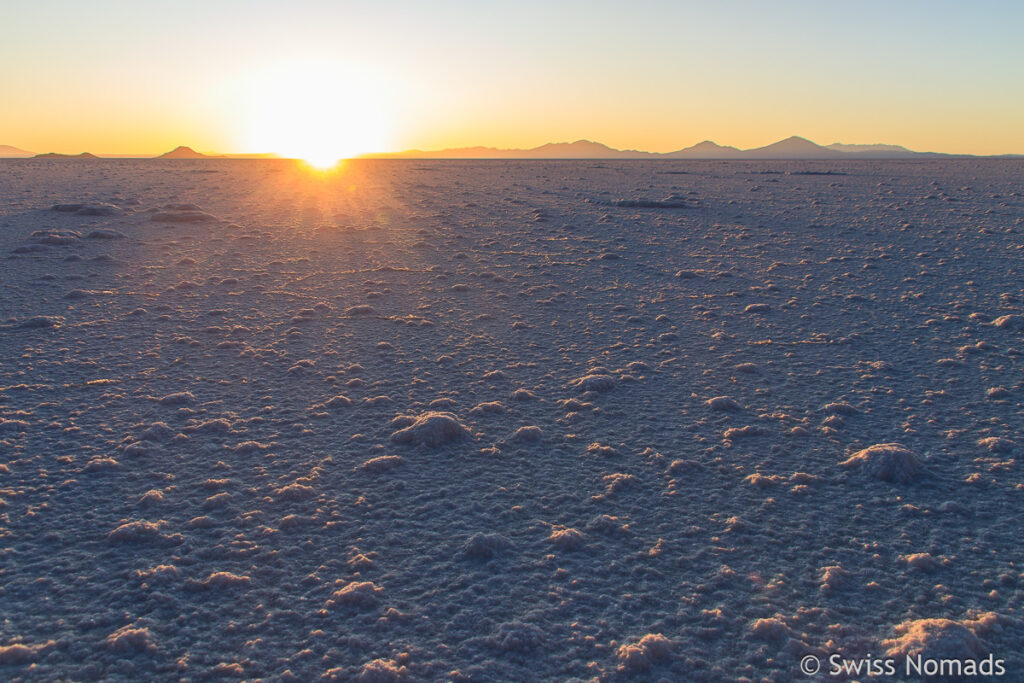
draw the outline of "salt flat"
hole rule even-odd
[[[0,167],[0,549],[0,678],[11,680],[550,680],[799,681],[802,656],[937,655],[1005,658],[1010,678],[1024,678],[1021,623],[1022,412],[1024,161],[982,160],[859,162],[349,162],[340,173],[318,174],[289,161],[4,160]]]

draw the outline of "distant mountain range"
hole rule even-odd
[[[600,143],[586,140],[545,144],[531,149],[503,149],[479,146],[429,151],[414,150],[392,153],[366,154],[361,158],[392,159],[623,159],[802,160],[901,159],[960,158],[976,156],[913,151],[899,145],[881,144],[853,144],[835,143],[823,146],[801,137],[793,136],[766,146],[744,150],[706,140],[690,147],[667,153],[657,153],[635,150],[618,150]],[[273,154],[202,154],[187,146],[180,146],[153,159],[243,159],[278,158]],[[0,158],[32,157],[37,158],[99,158],[89,153],[74,155],[51,153],[37,155],[15,147],[0,144]],[[1003,154],[994,158],[1024,158],[1018,154]]]
[[[838,143],[822,146],[801,137],[794,136],[766,146],[744,150],[706,140],[690,147],[667,153],[656,153],[632,150],[618,150],[596,142],[581,140],[570,143],[551,143],[530,149],[502,149],[487,147],[473,147],[432,151],[412,150],[396,153],[365,155],[374,158],[469,159],[671,159],[741,159],[749,160],[880,159],[941,158],[971,156],[912,151],[902,146],[881,144],[859,145]],[[1022,155],[1001,155],[1017,157]]]
[[[98,156],[88,152],[83,152],[79,154],[72,154],[52,153],[48,153],[38,154],[32,157],[38,159],[100,159]]]

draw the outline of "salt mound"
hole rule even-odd
[[[624,524],[619,517],[604,514],[600,514],[591,519],[587,524],[585,528],[589,531],[610,535],[618,535],[630,533],[629,524]]]
[[[930,476],[916,454],[898,443],[887,443],[885,444],[876,444],[856,452],[843,462],[839,463],[839,467],[861,469],[870,476],[888,482],[906,484]]]
[[[351,406],[353,402],[348,397],[339,394],[326,401],[324,405],[328,408],[335,409]]]
[[[615,380],[612,376],[604,374],[588,374],[573,381],[570,385],[584,392],[590,391],[599,392],[609,391],[615,387]]]
[[[297,501],[304,500],[315,497],[316,493],[314,488],[296,482],[274,490],[275,498],[278,501]]]
[[[470,410],[470,415],[488,415],[504,413],[506,409],[504,405],[499,401],[492,401],[479,403]]]
[[[458,422],[453,414],[445,412],[436,412],[430,411],[417,416],[410,425],[393,433],[390,438],[395,442],[420,444],[435,447],[465,438],[472,438],[472,434],[468,429]]]
[[[747,426],[730,428],[726,429],[723,434],[723,439],[730,441],[740,438],[752,437],[765,435],[766,431],[762,428],[754,425],[745,425]]]
[[[999,453],[1006,453],[1012,451],[1015,444],[1012,440],[1000,437],[986,437],[977,441],[978,445],[987,448],[992,452]]]
[[[178,392],[167,395],[159,399],[158,402],[162,405],[175,406],[188,405],[195,402],[195,396],[190,392],[186,391],[184,392]]]
[[[977,659],[986,656],[985,647],[970,626],[975,626],[977,622],[961,622],[940,618],[930,618],[903,622],[894,627],[895,638],[883,640],[882,644],[886,649],[886,657],[896,659],[921,657],[925,659],[956,659],[960,660]]]
[[[111,542],[128,543],[136,543],[160,540],[171,540],[180,539],[180,536],[164,536],[160,531],[161,524],[142,520],[125,522],[108,533],[107,537]]]
[[[491,559],[497,554],[509,548],[511,545],[510,541],[504,536],[497,534],[476,533],[467,541],[463,549],[463,553],[465,557],[475,559]]]
[[[925,552],[911,554],[902,555],[898,558],[901,562],[912,568],[927,572],[932,572],[937,570],[943,565],[933,556],[929,553]]]
[[[511,436],[511,440],[522,442],[536,442],[541,440],[543,436],[543,433],[540,427],[531,425],[518,428]]]
[[[134,653],[152,651],[156,649],[150,638],[150,634],[147,628],[137,628],[127,625],[108,635],[104,642],[107,648],[115,652],[128,653]]]
[[[84,472],[98,472],[114,470],[120,467],[120,464],[115,459],[108,457],[92,457],[81,470]]]
[[[123,210],[114,205],[106,203],[88,204],[79,203],[75,204],[57,204],[52,206],[50,210],[52,211],[84,216],[119,216],[124,214]]]
[[[821,568],[821,575],[819,579],[819,587],[822,592],[827,594],[838,590],[849,584],[851,579],[851,573],[838,564],[836,565],[831,565]]]
[[[73,243],[80,238],[80,233],[73,231],[66,231],[46,229],[44,230],[38,230],[31,233],[30,238],[38,243],[55,246],[65,246]]]
[[[154,422],[139,435],[140,440],[155,442],[169,441],[176,433],[164,422]]]
[[[23,664],[28,663],[36,659],[39,654],[43,654],[53,648],[55,643],[52,639],[44,643],[33,645],[28,645],[21,643],[16,643],[5,646],[0,646],[0,665],[19,664]]]
[[[23,420],[9,419],[0,419],[0,433],[12,431],[17,432],[23,432],[27,431],[29,427],[29,423]]]
[[[453,399],[446,397],[443,397],[431,400],[428,406],[430,409],[440,410],[448,408],[453,408],[457,406],[457,402]]]
[[[1019,330],[1024,329],[1024,315],[1014,314],[1007,314],[999,317],[992,321],[992,325],[998,328],[1002,329]]]
[[[200,585],[206,589],[224,589],[239,586],[249,586],[251,582],[250,576],[240,575],[225,571],[218,571],[210,574]]]
[[[376,313],[376,311],[372,306],[366,305],[358,305],[347,308],[342,315],[349,316],[368,315],[372,315]]]
[[[381,473],[389,471],[397,467],[405,461],[401,456],[393,455],[385,455],[372,458],[362,463],[360,466],[362,470],[373,473]]]
[[[251,440],[247,440],[229,448],[234,452],[245,455],[248,454],[253,454],[268,450],[271,446],[271,444],[266,444]]]
[[[746,476],[743,481],[759,489],[764,489],[783,482],[785,478],[779,475],[765,475],[757,473]]]
[[[117,230],[103,229],[99,229],[89,232],[86,236],[87,239],[98,239],[109,240],[126,239],[127,235]]]
[[[589,455],[603,457],[617,456],[618,452],[614,447],[603,445],[598,442],[594,442],[589,444],[586,451]]]
[[[407,673],[407,668],[398,664],[393,660],[389,659],[375,659],[365,664],[362,668],[357,678],[358,683],[394,683],[404,678]]]
[[[516,621],[501,623],[496,630],[487,638],[487,642],[493,647],[504,652],[511,652],[528,653],[534,650],[547,640],[545,634],[537,625]]]
[[[637,643],[631,643],[620,646],[617,652],[617,657],[619,661],[619,670],[625,672],[633,672],[646,671],[654,664],[668,659],[671,652],[671,642],[666,637],[659,633],[644,635]]]
[[[585,541],[585,537],[583,533],[573,528],[561,526],[555,526],[547,539],[558,548],[564,550],[574,550],[583,546]]]
[[[28,329],[59,328],[64,320],[63,316],[52,316],[38,315],[10,325],[4,325],[0,326],[0,330],[15,329],[15,328]]]
[[[827,404],[824,406],[823,410],[826,414],[833,415],[844,415],[848,416],[857,414],[858,410],[854,406],[847,402],[840,401]]]
[[[602,476],[602,481],[606,486],[605,492],[606,496],[610,496],[620,491],[634,487],[638,482],[637,476],[626,473],[613,473]]]
[[[140,506],[149,506],[158,504],[163,502],[164,498],[162,491],[154,489],[151,489],[141,496],[139,503]]]
[[[739,404],[733,399],[727,396],[718,396],[712,398],[707,401],[707,405],[713,410],[718,411],[735,411],[740,409]]]
[[[751,636],[756,639],[766,641],[777,641],[786,640],[790,634],[790,629],[780,618],[760,618],[753,622],[749,628]]]
[[[363,608],[376,606],[378,600],[378,596],[384,590],[371,582],[358,582],[354,581],[334,592],[328,603],[332,605],[340,604]]]

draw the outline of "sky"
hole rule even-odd
[[[312,154],[319,148],[339,154],[474,146],[529,148],[550,142],[592,139],[617,148],[668,152],[706,140],[749,149],[797,134],[819,143],[897,143],[915,150],[979,154],[1024,153],[1024,3],[1016,1],[947,2],[943,0],[775,1],[508,1],[354,2],[344,1],[92,0],[0,0],[0,142],[40,153],[157,154],[184,144],[201,151]]]

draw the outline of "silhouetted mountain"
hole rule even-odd
[[[70,154],[50,153],[38,154],[31,158],[42,159],[99,159],[96,155],[86,152],[81,153],[76,155]]]
[[[741,156],[742,152],[737,148],[729,146],[722,146],[708,139],[693,146],[673,152],[660,155],[665,158],[692,159],[724,159],[737,158]]]
[[[15,147],[8,145],[0,145],[0,158],[25,158],[33,156],[34,153]]]
[[[173,150],[165,153],[154,158],[167,159],[197,159],[210,158],[209,156],[195,151],[191,148],[187,146],[178,146]]]
[[[747,150],[742,153],[743,158],[756,159],[828,159],[845,158],[845,154],[816,144],[802,137],[794,136],[763,147]]]

